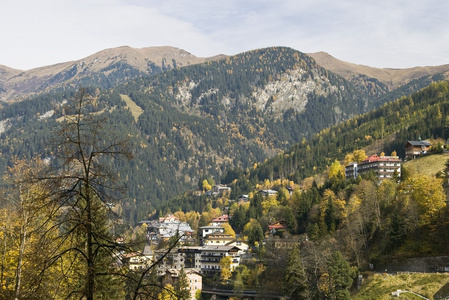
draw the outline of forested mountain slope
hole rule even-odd
[[[127,71],[130,65],[118,62],[124,69],[114,67],[110,70],[118,77],[112,86],[120,82],[125,82],[113,89],[100,89],[98,84],[102,73],[96,73],[52,91],[22,102],[7,104],[0,111],[1,155],[0,160],[2,171],[14,155],[30,158],[37,155],[51,158],[55,129],[65,114],[64,103],[74,96],[75,87],[82,84],[93,86],[88,91],[96,100],[91,112],[106,116],[114,126],[114,130],[128,136],[132,145],[135,158],[129,163],[115,162],[119,168],[119,176],[129,188],[119,204],[125,218],[133,222],[141,220],[166,200],[194,186],[205,177],[212,177],[219,180],[229,168],[239,167],[244,169],[279,153],[297,143],[310,138],[317,132],[322,132],[310,141],[310,146],[321,145],[337,140],[340,146],[328,145],[330,149],[318,148],[312,155],[296,158],[292,152],[300,154],[308,143],[300,143],[290,154],[290,160],[295,159],[295,163],[285,162],[285,167],[268,167],[280,156],[255,171],[259,179],[272,176],[288,176],[303,177],[327,165],[335,149],[361,146],[366,139],[363,135],[360,141],[345,137],[337,131],[324,129],[361,114],[367,112],[373,101],[383,96],[384,101],[393,100],[388,98],[386,86],[374,80],[369,86],[356,85],[321,67],[310,57],[293,49],[278,47],[251,51],[219,60],[168,70],[159,69],[159,74],[148,76],[140,73],[137,79]],[[365,115],[341,125],[353,128],[362,126]],[[377,136],[372,132],[368,134],[377,140],[380,128],[376,123]],[[371,119],[378,119],[384,112],[377,112]],[[132,114],[129,107],[140,108]],[[326,132],[334,132],[327,139]]]
[[[449,106],[449,81],[433,82],[427,87],[409,96],[402,97],[390,103],[386,103],[377,109],[323,130],[316,134],[308,141],[304,141],[249,171],[245,174],[241,171],[233,170],[225,177],[229,183],[239,175],[241,180],[238,180],[234,189],[236,193],[242,192],[239,186],[249,187],[248,182],[256,183],[267,179],[290,178],[298,182],[303,178],[317,174],[327,169],[335,159],[342,161],[346,154],[358,149],[366,149],[368,154],[384,152],[388,154],[395,150],[402,159],[405,155],[404,150],[405,143],[409,140],[428,139],[439,139],[443,141],[449,138],[448,120]]]

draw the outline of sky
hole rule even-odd
[[[198,57],[206,57],[221,54],[231,55],[260,48],[275,46],[287,46],[306,53],[324,51],[341,60],[381,68],[403,68],[449,64],[449,1],[444,0],[228,0],[4,0],[0,4],[0,65],[23,70],[64,62],[81,59],[102,50],[126,45],[137,48],[156,46],[171,46],[183,49]]]

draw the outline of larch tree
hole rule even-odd
[[[60,246],[54,258],[54,262],[61,260],[71,260],[70,268],[64,272],[69,276],[73,276],[74,288],[70,293],[86,300],[93,300],[95,296],[108,297],[112,295],[111,282],[114,272],[111,268],[118,252],[124,250],[124,245],[116,242],[109,229],[108,217],[109,209],[107,204],[114,201],[114,196],[120,192],[117,181],[117,177],[110,166],[113,160],[131,157],[127,140],[116,136],[112,130],[106,130],[107,121],[99,115],[93,113],[95,98],[87,93],[86,89],[80,89],[68,107],[56,139],[56,158],[53,164],[55,166],[51,174],[42,178],[42,180],[52,180],[58,188],[58,194],[62,234],[60,236]]]
[[[411,192],[411,197],[418,206],[421,222],[423,224],[427,224],[433,221],[436,217],[442,208],[446,206],[445,199],[446,201],[446,196],[444,191],[443,184],[442,180],[437,178],[432,178],[424,175],[420,175],[413,178],[408,182],[413,188]]]
[[[220,260],[219,264],[220,268],[220,277],[223,282],[227,281],[232,275],[231,267],[232,259],[230,256],[225,256]]]

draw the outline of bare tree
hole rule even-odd
[[[115,136],[113,132],[105,130],[106,120],[99,115],[92,112],[96,99],[88,94],[85,89],[80,89],[78,93],[67,110],[57,135],[57,150],[52,174],[41,178],[45,180],[53,180],[58,191],[59,215],[62,232],[58,249],[52,263],[67,256],[72,262],[68,269],[78,267],[77,273],[81,273],[83,284],[71,292],[72,295],[79,294],[82,299],[93,300],[98,277],[108,274],[104,269],[108,269],[113,260],[118,258],[119,251],[124,251],[126,247],[120,243],[116,242],[108,229],[107,213],[109,209],[108,204],[121,188],[117,186],[117,177],[110,166],[113,160],[122,158],[129,159],[131,155],[127,147],[128,141]],[[102,262],[102,258],[106,256],[110,258],[108,262]]]

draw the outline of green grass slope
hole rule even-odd
[[[436,154],[427,156],[420,157],[416,159],[408,161],[403,164],[403,167],[407,169],[409,172],[419,174],[430,176],[435,176],[439,172],[444,170],[446,161],[449,159],[449,153],[444,153],[440,154]]]
[[[361,288],[352,294],[352,299],[359,300],[366,300],[399,299],[424,299],[411,293],[401,293],[399,297],[393,297],[391,293],[399,290],[413,292],[421,295],[429,299],[444,299],[441,297],[449,294],[449,274],[443,273],[404,273],[395,275],[385,274],[365,274]]]

